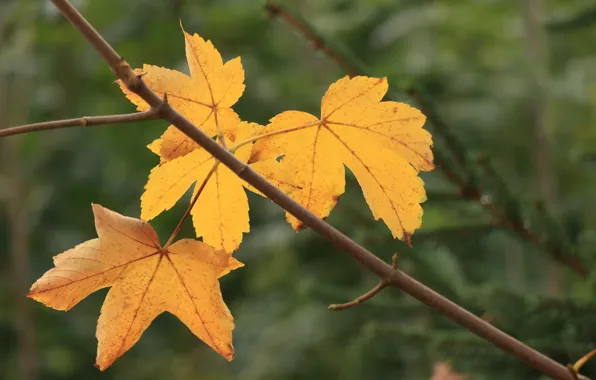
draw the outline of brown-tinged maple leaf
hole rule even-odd
[[[93,210],[98,238],[87,241],[54,257],[54,267],[33,284],[28,296],[52,308],[59,310],[68,310],[97,289],[111,287],[102,306],[97,328],[98,348],[96,366],[103,371],[136,343],[144,331],[159,314],[167,311],[178,317],[195,335],[228,360],[232,360],[234,352],[232,344],[233,317],[222,299],[218,278],[243,265],[223,251],[217,251],[202,242],[190,239],[182,239],[165,248],[161,248],[156,232],[147,222],[124,216],[98,205],[93,204]]]
[[[256,142],[253,153],[262,159],[269,158],[281,151],[285,154],[281,163],[293,173],[293,180],[302,188],[290,194],[294,199],[320,217],[326,218],[345,189],[344,164],[355,174],[375,219],[382,218],[394,236],[409,243],[411,234],[421,225],[422,210],[420,203],[426,200],[423,182],[417,175],[420,170],[432,170],[431,135],[422,128],[426,118],[420,111],[406,104],[392,101],[381,101],[388,88],[386,79],[359,76],[353,78],[345,77],[332,84],[322,99],[320,119],[308,113],[296,111],[286,111],[274,117],[266,128],[267,136]],[[288,219],[297,231],[303,224],[288,213]]]
[[[237,249],[242,239],[243,233],[249,232],[249,204],[243,186],[255,192],[261,194],[225,166],[220,164],[204,149],[200,148],[161,164],[152,169],[141,200],[141,217],[146,220],[150,220],[162,212],[171,208],[193,183],[197,183],[192,196],[205,184],[191,212],[197,237],[202,236],[204,242],[216,248],[231,252]],[[264,128],[256,123],[239,122],[227,129],[235,131],[235,136],[227,141],[237,144],[238,148],[230,147],[238,159],[246,163],[270,181],[285,191],[290,192],[295,188],[289,175],[274,158],[262,158],[252,154],[252,143],[250,137],[260,133]]]

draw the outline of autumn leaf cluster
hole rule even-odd
[[[29,296],[54,309],[68,310],[97,289],[111,287],[101,310],[97,329],[98,347],[96,364],[102,371],[134,345],[154,318],[166,311],[174,314],[198,337],[228,360],[233,358],[232,334],[234,320],[222,298],[218,278],[243,265],[232,257],[250,228],[247,190],[261,194],[171,124],[148,148],[159,157],[159,162],[151,171],[141,199],[141,220],[123,216],[98,205],[93,205],[98,238],[87,241],[55,257],[53,267],[32,286]],[[427,198],[418,172],[433,169],[430,134],[422,128],[426,117],[408,104],[382,100],[389,87],[385,78],[345,77],[332,84],[322,98],[320,116],[298,111],[286,111],[274,117],[265,126],[241,120],[232,108],[244,92],[244,71],[239,57],[225,62],[211,42],[183,31],[190,75],[158,66],[146,65],[136,71],[153,91],[167,100],[170,105],[243,162],[320,218],[327,218],[345,188],[345,166],[353,172],[375,219],[382,219],[395,237],[409,243],[411,235],[421,224],[422,209],[420,204]],[[194,185],[190,212],[197,239],[184,239],[161,246],[156,233],[147,222],[169,209]],[[150,110],[149,105],[119,81],[120,88],[139,111]],[[287,220],[296,231],[303,228],[301,221],[287,213]]]

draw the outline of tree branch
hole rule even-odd
[[[44,122],[0,129],[0,138],[10,136],[38,131],[65,128],[77,126],[84,126],[82,127],[101,125],[131,123],[159,118],[155,110],[148,110],[148,111],[117,115],[84,117],[54,121]]]
[[[573,379],[566,367],[525,345],[442,296],[399,270],[395,270],[389,265],[299,204],[221,146],[160,98],[134,73],[130,67],[67,0],[51,0],[79,31],[97,50],[127,87],[146,101],[151,107],[155,108],[160,116],[172,124],[229,168],[240,177],[259,190],[274,202],[299,219],[306,225],[333,244],[348,253],[365,267],[382,278],[387,278],[390,283],[422,302],[436,309],[454,321],[506,351],[510,352],[531,366],[547,375],[557,379]]]
[[[402,90],[418,104],[437,134],[444,140],[447,149],[461,169],[465,172],[467,179],[461,179],[451,170],[438,151],[434,150],[437,166],[449,181],[456,185],[459,189],[459,193],[463,198],[472,199],[478,202],[492,214],[499,224],[505,226],[518,236],[550,254],[553,259],[567,266],[580,276],[585,278],[588,272],[581,262],[576,258],[568,255],[559,249],[549,247],[546,241],[527,228],[518,220],[510,217],[492,203],[481,201],[483,191],[477,181],[477,175],[471,168],[472,163],[467,154],[464,145],[451,133],[451,129],[448,125],[439,115],[433,102],[422,90],[411,87]],[[305,21],[296,16],[271,0],[267,0],[266,10],[273,16],[280,17],[303,35],[306,40],[310,41],[316,50],[321,50],[340,67],[344,69],[350,76],[359,75],[373,76],[361,61],[348,51],[337,46],[332,46]],[[506,183],[498,177],[494,178],[501,183]],[[491,175],[498,175],[494,171]]]

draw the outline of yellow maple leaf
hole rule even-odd
[[[161,136],[147,147],[160,157],[160,164],[152,170],[141,199],[141,219],[151,220],[162,212],[171,208],[193,183],[197,182],[194,196],[199,188],[202,192],[191,212],[197,237],[202,237],[204,242],[216,248],[231,252],[237,249],[242,239],[242,234],[249,231],[248,202],[242,185],[259,194],[257,190],[238,178],[227,167],[221,166],[204,150],[172,125]],[[247,138],[264,127],[254,124],[242,123],[237,115],[230,107],[238,100],[244,89],[244,73],[238,57],[223,64],[221,56],[210,41],[206,41],[199,36],[184,32],[187,59],[190,69],[190,77],[177,71],[145,64],[137,73],[143,73],[143,80],[153,91],[162,96],[166,94],[170,105],[210,136],[218,136],[218,140],[224,147]],[[238,158],[247,163],[275,184],[291,192],[291,180],[273,157],[261,159],[251,154],[251,143],[238,148],[235,153]],[[149,105],[119,82],[121,89],[140,111],[149,110]]]
[[[171,208],[192,184],[196,183],[193,198],[201,188],[198,199],[191,211],[196,234],[202,237],[204,242],[216,248],[231,252],[237,249],[242,239],[243,233],[249,232],[249,205],[243,186],[260,194],[257,190],[241,179],[224,165],[220,165],[208,152],[201,148],[163,163],[152,169],[141,200],[141,217],[145,220],[151,220],[162,212]],[[237,149],[231,148],[238,159],[246,163],[274,184],[288,192],[295,188],[289,175],[274,158],[260,157],[252,154],[253,142],[242,144]],[[235,130],[235,137],[227,140],[231,143],[241,143],[265,129],[256,123],[238,122],[230,131]]]
[[[218,278],[244,265],[222,251],[217,251],[202,242],[190,239],[179,240],[167,248],[161,248],[155,230],[146,222],[128,217],[94,204],[93,209],[98,238],[87,241],[54,257],[54,267],[33,284],[28,296],[52,308],[59,310],[68,310],[97,289],[111,287],[103,304],[97,327],[98,348],[96,366],[103,371],[136,343],[144,331],[159,314],[167,311],[177,316],[195,335],[228,360],[233,360],[232,332],[234,325],[233,317],[222,299]]]
[[[294,199],[320,217],[326,218],[345,189],[344,164],[355,174],[375,219],[382,218],[395,237],[410,243],[410,236],[421,224],[422,209],[420,203],[426,200],[423,182],[417,175],[420,170],[432,170],[431,135],[422,128],[426,118],[420,111],[406,104],[392,101],[381,101],[388,88],[386,79],[359,76],[353,78],[345,77],[332,84],[322,99],[320,119],[308,113],[296,111],[286,111],[272,118],[263,137],[256,142],[253,151],[262,159],[270,158],[281,151],[285,154],[281,162],[293,175],[293,181],[302,188],[290,194]],[[301,222],[287,213],[288,220],[297,231],[302,227]]]
[[[235,131],[234,122],[239,118],[230,107],[236,103],[244,91],[244,71],[239,57],[232,59],[224,64],[220,54],[210,41],[206,41],[196,34],[190,35],[183,30],[185,38],[185,49],[190,72],[190,76],[175,70],[145,64],[142,69],[134,70],[139,74],[143,74],[144,83],[157,94],[163,97],[167,94],[168,103],[210,136],[226,136],[233,139]],[[163,163],[184,155],[197,148],[197,144],[172,125],[171,125],[160,138],[149,145],[149,149],[160,156]],[[138,111],[147,111],[151,107],[138,95],[128,90],[121,81],[117,81],[128,99],[137,106]],[[233,127],[226,131],[226,126]]]

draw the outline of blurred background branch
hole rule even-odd
[[[565,32],[569,32],[584,28],[590,27],[596,23],[596,7],[589,7],[578,12],[570,17],[559,20],[553,20],[547,23],[546,26],[549,31],[555,33]]]
[[[0,140],[0,172],[2,176],[0,183],[4,189],[0,198],[8,223],[8,249],[10,261],[9,276],[12,293],[12,321],[16,335],[16,355],[17,367],[15,372],[17,377],[24,380],[38,380],[38,354],[36,344],[36,330],[30,304],[23,296],[29,288],[31,279],[30,270],[30,198],[28,181],[22,155],[23,139],[16,138],[12,141]],[[0,20],[0,46],[14,45],[19,47],[14,52],[16,60],[26,61],[32,56],[35,11],[32,3],[25,1],[17,6],[13,6],[13,18]],[[0,130],[11,124],[18,124],[27,119],[28,109],[27,105],[32,89],[31,77],[25,73],[17,73],[12,77],[0,74]],[[0,60],[0,73],[8,69]],[[10,26],[13,30],[10,37],[4,33]],[[12,9],[7,9],[7,16]],[[8,21],[14,23],[9,26]]]

